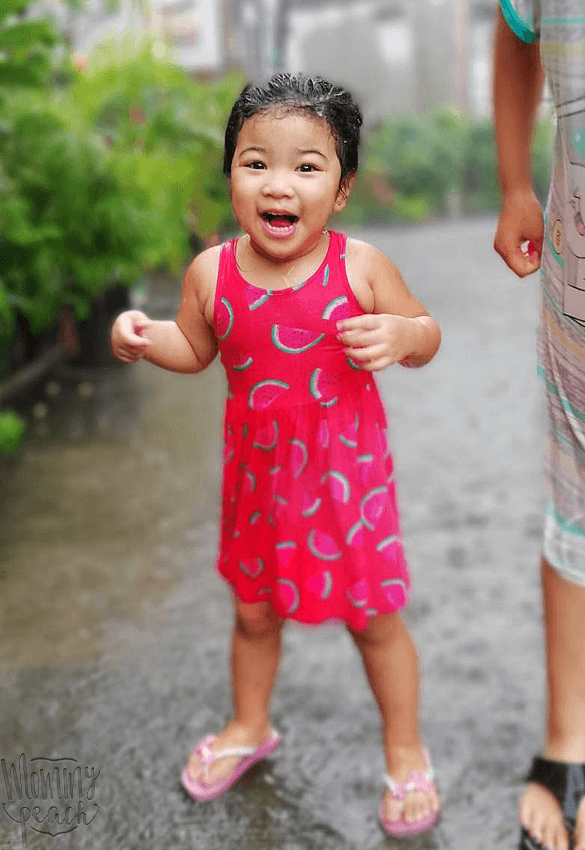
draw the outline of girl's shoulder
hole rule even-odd
[[[383,252],[367,242],[347,236],[346,249],[346,266],[348,277],[362,280],[370,284],[376,281],[380,276],[393,278],[400,273],[394,264]]]
[[[194,258],[187,269],[184,279],[184,285],[196,298],[208,321],[212,321],[215,295],[222,245],[217,245],[204,250]]]
[[[358,259],[371,259],[376,255],[380,255],[384,256],[380,251],[370,244],[362,240],[349,236],[345,236],[346,242],[346,256],[353,260]]]
[[[210,279],[216,279],[218,273],[220,256],[223,245],[216,245],[202,251],[194,257],[186,272],[192,277],[195,284],[201,284]]]

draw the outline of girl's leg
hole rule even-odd
[[[413,771],[422,772],[426,767],[419,731],[419,669],[417,652],[409,632],[398,614],[371,617],[365,631],[350,631],[361,654],[368,679],[381,714],[382,732],[387,772],[395,780],[404,782]],[[406,795],[403,806],[403,818],[408,822],[414,822],[437,810],[439,806],[438,792],[434,789],[429,793],[414,791]],[[400,819],[401,804],[392,798],[387,789],[384,795],[384,814],[390,820]]]
[[[547,707],[545,757],[562,761],[585,762],[585,589],[565,581],[543,558],[542,563],[543,608],[544,617],[547,673]],[[569,843],[558,802],[554,796],[540,785],[534,783],[529,785],[520,806],[520,819],[531,835],[551,850],[567,850]],[[580,805],[575,840],[575,850],[585,850],[585,805]]]
[[[217,736],[212,749],[217,751],[237,747],[258,745],[270,736],[269,705],[279,663],[281,646],[280,641],[282,622],[267,603],[246,604],[235,599],[235,619],[232,641],[231,664],[234,711],[234,717]],[[208,783],[215,783],[231,773],[239,762],[239,758],[225,758],[217,761],[209,767],[207,778]],[[189,772],[195,780],[203,774],[203,768],[197,756],[193,754],[189,761]]]

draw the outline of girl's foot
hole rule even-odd
[[[260,727],[246,727],[232,720],[217,736],[210,748],[214,753],[244,747],[256,747],[269,739],[273,731],[269,724],[264,724]],[[231,775],[241,761],[243,757],[227,757],[219,759],[206,767],[200,759],[196,752],[192,752],[187,762],[187,772],[192,780],[201,784],[214,785]]]
[[[382,810],[384,818],[388,821],[393,822],[401,820],[410,825],[416,825],[416,821],[422,821],[440,809],[440,800],[436,787],[433,782],[429,791],[425,792],[416,790],[408,791],[402,801],[393,798],[390,789],[385,789],[382,801]],[[407,782],[413,773],[424,773],[429,767],[422,747],[418,746],[413,748],[396,748],[391,751],[387,767],[387,773],[397,783]]]

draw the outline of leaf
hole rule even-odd
[[[33,65],[31,61],[23,61],[21,62],[13,62],[9,64],[2,64],[0,61],[0,88],[7,86],[41,86],[48,69],[48,63],[38,64]]]
[[[9,410],[0,411],[0,454],[11,455],[16,453],[23,439],[26,429],[26,424],[24,419],[14,411],[9,409]]]
[[[29,4],[29,0],[0,0],[0,23],[6,16],[18,14],[25,10]]]
[[[51,46],[57,43],[57,37],[52,25],[44,21],[33,21],[16,24],[7,28],[0,29],[0,50],[9,50],[15,48],[23,48],[30,49],[39,43],[47,46]]]

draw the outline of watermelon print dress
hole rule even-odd
[[[345,236],[331,231],[327,254],[317,271],[303,283],[286,289],[269,291],[243,279],[236,264],[237,238],[224,243],[221,251],[214,308],[214,327],[229,386],[225,409],[222,514],[218,570],[239,598],[248,604],[268,600],[278,615],[312,625],[334,619],[360,631],[366,627],[369,616],[399,611],[408,601],[409,580],[399,527],[392,459],[387,447],[385,413],[372,375],[350,362],[337,338],[337,320],[364,313],[349,285],[345,268]]]

